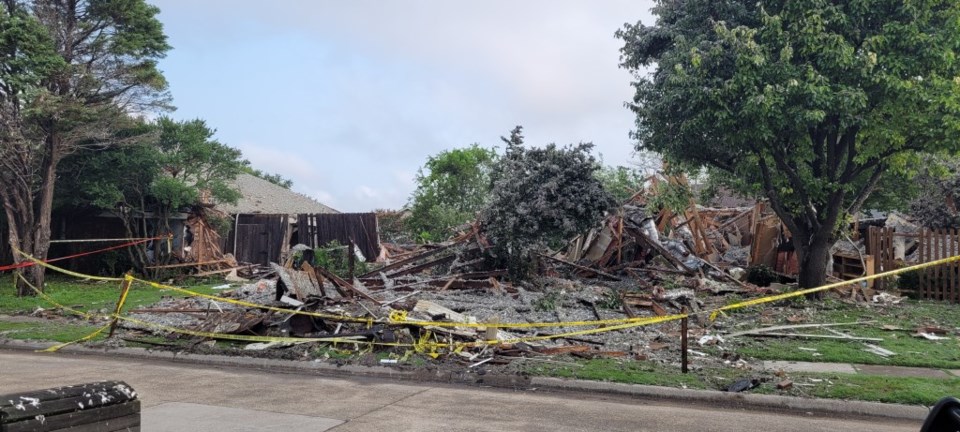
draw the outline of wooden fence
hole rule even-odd
[[[284,245],[288,240],[288,216],[280,214],[242,214],[237,216],[234,228],[228,237],[225,252],[232,252],[238,261],[266,265],[272,262],[278,262],[284,250]]]
[[[930,262],[960,254],[960,232],[956,229],[923,229],[917,233],[897,233],[891,228],[869,227],[866,252],[874,257],[875,273],[893,270],[910,265]],[[899,288],[906,293],[912,291],[919,298],[960,303],[960,262],[954,262],[900,275]],[[876,282],[879,288],[890,287],[892,283],[892,278],[882,278]]]
[[[367,261],[373,261],[380,255],[380,247],[377,217],[375,213],[341,213],[337,214],[298,214],[298,231],[297,236],[299,243],[314,247],[322,247],[331,241],[335,240],[344,245],[354,242]]]

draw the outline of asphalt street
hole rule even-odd
[[[439,384],[351,378],[344,379],[236,368],[221,368],[155,360],[112,359],[108,357],[0,350],[0,394],[103,380],[124,380],[138,392],[143,405],[143,432],[204,430],[209,431],[546,431],[653,431],[740,432],[817,431],[882,432],[919,431],[919,422],[824,417],[805,413],[789,414],[716,408],[614,397],[557,393],[449,386]]]

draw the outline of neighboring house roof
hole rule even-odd
[[[249,174],[240,174],[234,182],[242,196],[236,204],[219,203],[215,206],[218,210],[231,214],[289,214],[316,213],[338,213],[340,212],[314,199],[302,194],[294,192],[265,180]]]

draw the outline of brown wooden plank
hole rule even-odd
[[[944,265],[944,266],[948,281],[944,291],[943,300],[946,301],[952,302],[954,294],[956,281],[955,266],[953,262],[951,262]],[[952,228],[946,228],[948,245],[947,243],[945,253],[948,257],[952,257],[955,255],[956,243],[956,230]]]
[[[921,229],[920,234],[918,247],[917,249],[918,263],[923,263],[925,258],[925,254],[924,250],[925,244],[923,234],[923,229]],[[922,289],[924,282],[924,278],[925,278],[923,270],[918,270],[917,278],[918,282],[918,286],[916,287],[916,291],[922,299]]]
[[[359,295],[364,298],[373,302],[379,305],[380,301],[372,297],[368,294],[358,289],[351,283],[344,280],[328,270],[318,265],[314,270],[318,276],[324,277],[332,282],[336,286],[347,289]]]
[[[381,267],[358,276],[359,279],[362,279],[377,275],[381,272],[387,272],[416,262],[439,253],[455,245],[456,243],[452,244],[448,244],[406,259],[394,263],[383,267]]]
[[[456,259],[456,255],[450,255],[445,257],[440,258],[415,266],[392,273],[387,275],[388,278],[395,278],[401,276],[417,273],[439,265],[451,262]]]
[[[633,236],[641,246],[653,249],[662,256],[676,268],[686,274],[693,274],[694,272],[681,261],[675,257],[668,251],[660,245],[647,237],[643,232],[632,229],[627,229],[627,232]]]
[[[954,286],[954,267],[952,262],[943,265],[947,282],[945,286],[942,300],[947,301],[952,301]],[[947,243],[945,246],[945,254],[947,257],[951,257],[955,254],[953,250],[955,246],[954,239],[954,230],[951,228],[946,228],[945,231],[947,235]]]
[[[35,405],[27,403],[4,407],[0,415],[4,422],[10,423],[35,417],[39,415],[47,416],[54,415],[120,403],[132,400],[124,392],[113,390],[95,392],[92,396],[81,395],[72,397],[41,402]]]
[[[953,303],[960,303],[960,263],[954,261],[950,268],[950,273],[953,274],[953,287],[950,291],[953,295]],[[953,245],[952,256],[957,256],[960,252],[960,234],[955,227],[953,230]]]
[[[885,259],[884,270],[886,271],[893,270],[896,266],[894,248],[894,239],[895,231],[891,228],[885,228],[884,230],[886,234],[885,251]],[[893,282],[893,278],[887,278],[888,286]]]
[[[945,300],[953,302],[955,301],[957,288],[957,276],[956,271],[957,269],[956,262],[951,262],[946,266],[949,273],[950,284],[949,296]],[[952,227],[949,231],[950,235],[949,246],[950,256],[952,257],[956,256],[957,248],[957,229]]]
[[[875,236],[875,227],[869,227],[867,232],[867,236],[865,240],[865,248],[867,254],[871,254],[875,257],[874,262],[874,271],[876,274],[879,267],[877,263],[881,260],[880,255],[876,253],[876,250],[874,246]],[[882,281],[878,279],[875,283],[875,286],[882,287]]]
[[[924,228],[921,232],[921,244],[923,251],[923,258],[920,263],[928,262],[930,259],[930,255],[931,251],[929,234],[928,230]],[[921,297],[926,299],[928,297],[929,273],[925,268],[922,272],[923,278],[923,282],[921,286]]]
[[[0,409],[11,406],[14,402],[10,401],[18,401],[21,397],[35,399],[41,402],[72,397],[81,396],[92,391],[103,391],[111,389],[116,389],[118,385],[129,387],[124,381],[101,381],[97,382],[75,385],[32,391],[12,393],[0,395]]]
[[[73,427],[58,429],[43,429],[53,432],[61,431],[68,432],[93,432],[116,431],[125,431],[135,427],[140,428],[141,418],[140,412],[120,417],[104,420],[103,422],[77,426]]]
[[[937,272],[940,266],[934,266],[930,270],[930,289],[929,294],[931,299],[937,298],[937,289],[940,284],[940,276]],[[936,261],[938,257],[937,249],[939,236],[937,234],[937,228],[930,229],[930,261]]]
[[[933,287],[933,297],[936,299],[940,299],[944,284],[944,271],[943,273],[944,266],[938,264],[935,268],[935,278],[936,282]],[[934,260],[939,260],[943,258],[943,250],[944,242],[943,229],[938,227],[935,231],[935,251]]]
[[[935,296],[937,286],[939,282],[937,273],[938,267],[929,268],[931,279],[928,285],[928,298],[934,298]],[[936,227],[930,230],[930,262],[934,261],[938,259],[937,246],[938,237]]]
[[[614,275],[595,269],[584,266],[579,265],[568,261],[553,257],[546,254],[538,254],[541,256],[550,260],[584,271],[588,272],[616,281],[620,281],[621,279]]]
[[[141,413],[140,400],[135,400],[120,404],[79,411],[75,411],[57,415],[46,416],[41,419],[32,418],[0,426],[0,430],[4,432],[29,432],[43,430],[55,430],[69,428],[89,424],[101,424],[108,420]]]
[[[944,300],[950,290],[950,285],[947,279],[947,266],[942,264],[937,266],[937,289],[934,295],[938,300]],[[939,234],[937,237],[937,260],[948,257],[947,242],[947,228],[938,228]]]

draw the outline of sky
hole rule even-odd
[[[500,137],[522,124],[527,145],[593,142],[607,165],[628,165],[634,147],[629,135],[635,118],[623,104],[632,98],[631,75],[618,67],[620,42],[612,34],[626,23],[652,24],[652,0],[417,1],[241,0],[150,0],[162,10],[159,16],[173,49],[159,64],[169,83],[177,110],[169,115],[180,120],[202,118],[217,131],[217,140],[240,149],[255,168],[293,179],[294,189],[341,211],[358,212],[403,207],[414,189],[416,173],[431,154],[476,143],[486,147],[501,146]]]

